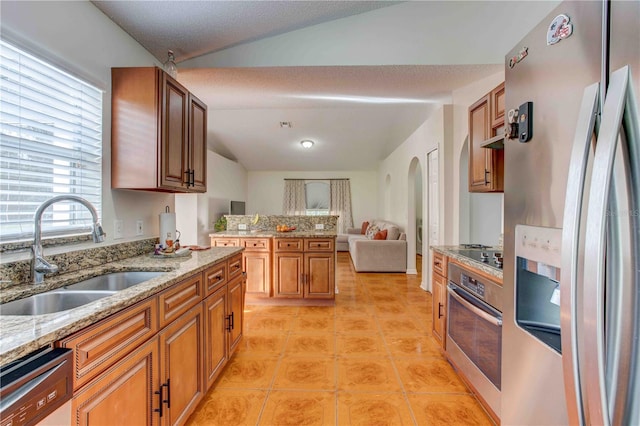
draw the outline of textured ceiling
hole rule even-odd
[[[500,71],[502,65],[450,66],[367,66],[201,69],[179,70],[179,80],[194,91],[209,107],[209,148],[225,156],[238,161],[250,170],[345,170],[370,169],[391,152],[422,124],[437,104],[449,102],[451,90]],[[316,143],[312,151],[303,151],[298,143],[303,139],[313,139]],[[292,128],[279,128],[280,121],[292,121]]]
[[[394,1],[180,1],[109,1],[93,0],[92,3],[160,60],[166,60],[167,49],[172,49],[178,62],[207,53],[213,52],[237,45],[328,21],[369,11],[399,3]]]

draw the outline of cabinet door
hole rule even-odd
[[[504,82],[491,91],[490,95],[491,99],[491,128],[496,129],[504,126],[505,118],[505,84]],[[490,135],[495,136],[496,134]]]
[[[274,297],[299,298],[303,297],[303,266],[304,257],[303,253],[298,253],[276,252],[274,255]]]
[[[116,364],[97,379],[93,381],[74,396],[72,402],[72,424],[82,426],[89,425],[157,425],[161,419],[159,413],[153,410],[159,409],[160,400],[159,395],[153,393],[160,389],[160,383],[158,371],[159,363],[159,356],[158,339],[154,337]]]
[[[446,280],[438,274],[434,273],[432,276],[433,286],[432,300],[433,306],[433,335],[443,348],[445,347],[446,319]]]
[[[206,192],[207,176],[206,178],[207,160],[207,144],[206,140],[207,132],[207,106],[194,96],[190,94],[189,101],[190,108],[189,111],[189,163],[187,167],[192,174],[192,184],[189,189],[194,192]]]
[[[304,298],[334,298],[334,293],[335,259],[333,254],[325,253],[306,253],[304,259],[305,259]]]
[[[164,425],[170,425],[183,424],[194,410],[204,394],[203,358],[204,348],[202,336],[203,325],[202,320],[203,315],[202,304],[198,305],[177,319],[159,333],[161,365],[161,380],[163,388],[163,398],[169,402],[164,405],[164,415],[162,419]],[[130,422],[122,424],[134,424]]]
[[[232,355],[242,338],[243,334],[244,304],[244,298],[246,287],[246,283],[244,277],[239,277],[228,284],[228,314],[230,318],[229,347],[229,355]]]
[[[185,166],[188,162],[188,100],[189,94],[187,90],[174,79],[163,72],[161,96],[161,110],[160,119],[161,125],[160,164],[160,187],[170,189],[177,189],[186,191],[187,187],[184,183],[187,179]]]
[[[227,311],[228,302],[227,293],[227,285],[220,288],[203,302],[204,310],[204,339],[205,347],[204,362],[206,386],[205,390],[209,389],[219,374],[226,363],[229,356],[228,349],[229,323]]]
[[[487,159],[487,149],[481,147],[480,144],[490,138],[490,96],[486,95],[470,107],[469,116],[469,192],[486,192],[490,190],[489,181],[491,171]]]
[[[270,253],[266,252],[245,252],[243,254],[243,269],[246,273],[247,277],[247,290],[250,294],[268,297],[270,295],[271,277]]]

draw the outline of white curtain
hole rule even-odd
[[[285,180],[283,203],[283,215],[306,215],[305,190],[305,180]]]
[[[331,179],[330,182],[330,214],[339,216],[337,223],[337,232],[345,234],[347,233],[347,228],[353,227],[353,221],[351,205],[351,200],[350,181],[346,179],[335,180]]]

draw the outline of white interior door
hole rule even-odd
[[[427,214],[428,218],[427,237],[428,246],[423,248],[423,252],[429,253],[429,256],[423,256],[423,269],[422,288],[431,291],[431,273],[432,255],[429,247],[435,245],[439,245],[440,241],[439,237],[440,233],[439,228],[439,157],[437,149],[427,153],[427,193],[428,191]]]

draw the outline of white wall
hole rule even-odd
[[[247,171],[242,165],[227,159],[212,151],[207,151],[207,192],[203,194],[176,194],[176,227],[181,233],[180,242],[184,245],[191,245],[195,244],[209,246],[209,233],[214,231],[214,223],[223,214],[229,214],[229,204],[230,200],[247,201]]]
[[[135,238],[135,221],[141,218],[144,222],[144,236],[158,236],[158,215],[168,204],[173,211],[175,197],[171,194],[121,190],[111,190],[111,76],[110,67],[147,66],[160,65],[156,59],[132,38],[88,1],[75,1],[27,2],[2,1],[0,20],[3,38],[53,63],[103,90],[103,202],[101,218],[109,242],[113,239],[113,223],[116,218],[124,220],[124,239]]]
[[[278,215],[282,214],[282,204],[284,189],[284,179],[343,178],[348,178],[350,182],[352,198],[352,209],[354,226],[360,226],[363,221],[377,217],[378,194],[377,173],[374,169],[373,171],[345,171],[309,172],[300,171],[296,172],[268,171],[248,171],[248,180],[247,215],[256,213]]]
[[[447,158],[445,167],[449,168],[451,175],[447,177],[445,190],[447,194],[446,207],[450,221],[445,232],[445,240],[447,244],[470,243],[482,243],[490,245],[498,244],[499,235],[502,231],[502,215],[503,193],[485,194],[468,193],[467,170],[460,167],[466,168],[468,164],[468,147],[465,143],[468,139],[468,107],[501,83],[504,79],[504,71],[491,76],[454,91],[452,95],[453,103],[453,139],[451,156]]]

